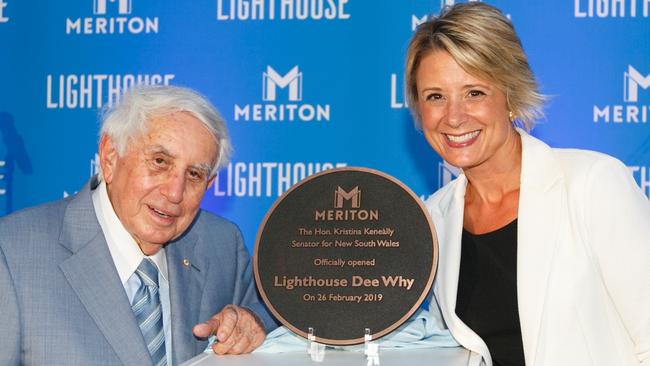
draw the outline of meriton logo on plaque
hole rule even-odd
[[[314,214],[315,221],[326,221],[369,220],[377,220],[379,217],[379,210],[373,210],[357,209],[361,207],[361,191],[358,186],[356,186],[348,192],[339,186],[338,186],[334,194],[334,210],[316,210]],[[345,202],[349,202],[348,206],[352,209],[343,209]]]
[[[402,183],[386,174],[363,168],[339,168],[320,173],[303,180],[286,192],[273,206],[264,219],[257,236],[254,258],[255,279],[263,299],[276,317],[286,326],[297,334],[306,338],[311,327],[319,343],[340,345],[362,343],[367,328],[374,339],[390,333],[415,312],[428,293],[434,277],[438,252],[435,232],[427,213],[419,198]]]
[[[334,208],[343,208],[343,202],[350,200],[352,208],[359,208],[361,204],[361,192],[357,185],[349,192],[347,192],[340,187],[337,187],[337,190],[335,192],[335,197]]]

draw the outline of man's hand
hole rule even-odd
[[[205,322],[196,325],[193,329],[194,335],[201,338],[206,338],[212,335],[216,335],[218,341],[212,347],[213,351],[220,355],[249,353],[262,344],[265,338],[265,332],[263,327],[253,313],[246,309],[232,305],[228,305],[217,314]]]

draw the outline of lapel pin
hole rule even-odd
[[[190,265],[190,261],[186,258],[185,257],[182,261],[183,266],[188,267]]]

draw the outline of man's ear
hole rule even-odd
[[[98,155],[99,155],[99,161],[104,181],[108,184],[112,183],[112,179],[117,165],[119,155],[113,142],[111,137],[106,135],[102,135],[100,139]]]

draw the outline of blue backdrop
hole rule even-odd
[[[207,192],[202,206],[240,224],[248,246],[252,248],[259,224],[266,211],[284,190],[305,176],[335,166],[364,166],[382,170],[400,179],[421,196],[428,196],[453,176],[453,170],[444,164],[415,129],[403,99],[403,69],[405,49],[415,26],[453,0],[196,0],[189,2],[165,0],[120,0],[38,1],[0,0],[0,137],[0,215],[77,192],[95,170],[99,110],[117,97],[122,89],[136,83],[164,83],[191,87],[210,97],[227,121],[236,151],[230,166],[220,173],[217,184]],[[611,154],[626,163],[646,195],[650,195],[650,0],[489,0],[512,18],[544,93],[551,97],[546,109],[547,116],[533,132],[552,146],[586,148]]]

